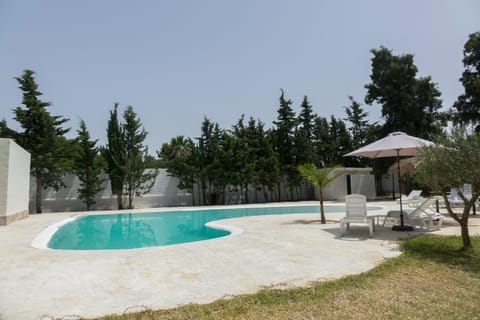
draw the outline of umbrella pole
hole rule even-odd
[[[398,177],[399,191],[400,215],[401,225],[403,228],[404,224],[404,220],[402,202],[401,186],[400,169],[400,162],[399,153],[399,149],[397,149],[397,169]]]
[[[404,218],[402,202],[401,188],[400,183],[401,183],[400,174],[400,160],[399,155],[400,149],[396,149],[397,155],[397,167],[398,177],[399,189],[400,217],[400,222],[401,222],[399,226],[397,225],[393,226],[392,229],[394,231],[414,231],[414,228],[411,226],[405,226],[404,223]]]

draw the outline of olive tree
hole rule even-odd
[[[438,145],[422,149],[417,157],[418,163],[414,173],[414,178],[420,183],[434,190],[438,190],[442,196],[449,214],[460,225],[463,244],[463,248],[467,249],[471,247],[471,243],[468,226],[469,213],[480,195],[480,168],[478,165],[480,162],[480,133],[470,132],[463,128],[455,128],[448,136],[437,139]],[[471,196],[465,196],[460,188],[459,195],[464,202],[463,213],[458,215],[453,212],[452,207],[448,199],[447,193],[453,187],[458,187],[466,183],[471,184],[473,190]]]

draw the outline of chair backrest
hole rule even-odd
[[[450,191],[448,197],[450,199],[457,200],[461,199],[460,198],[458,194],[458,188],[450,188]]]
[[[425,198],[411,213],[407,215],[412,218],[417,217],[428,215],[430,216],[436,213],[434,211],[432,208],[436,203],[437,199],[433,198]]]
[[[351,194],[346,196],[345,195],[346,217],[349,218],[366,218],[367,214],[366,203],[366,196],[361,194]]]
[[[410,201],[410,199],[412,200],[418,198],[420,195],[421,197],[422,190],[412,190],[407,197]]]
[[[462,192],[465,197],[466,198],[470,200],[472,197],[472,185],[470,184],[464,184],[462,190]]]

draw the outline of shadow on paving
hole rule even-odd
[[[339,222],[327,220],[327,224],[321,224],[320,220],[299,219],[283,223],[285,225],[316,225],[320,226],[319,231],[327,232],[335,236],[335,239],[343,241],[365,241],[371,239],[386,241],[396,241],[408,238],[419,234],[423,234],[425,233],[420,231],[412,232],[396,232],[391,230],[391,227],[375,226],[374,236],[370,239],[368,226],[359,224],[351,224],[350,228],[342,237],[340,234],[340,229]]]

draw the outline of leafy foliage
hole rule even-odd
[[[371,82],[365,86],[367,93],[364,101],[368,104],[379,103],[382,107],[382,115],[385,120],[383,127],[383,135],[396,131],[402,131],[415,136],[430,139],[441,132],[441,127],[445,125],[444,120],[445,116],[439,111],[441,107],[440,92],[429,77],[416,78],[418,70],[414,63],[413,55],[409,54],[395,56],[391,51],[384,47],[370,50],[374,56],[372,62]]]
[[[460,224],[461,228],[464,247],[467,248],[471,246],[468,227],[469,212],[480,196],[480,170],[478,166],[480,162],[480,134],[469,132],[464,128],[460,127],[452,130],[450,136],[438,138],[436,146],[423,149],[418,156],[418,164],[414,174],[415,179],[420,183],[434,190],[440,191],[450,216]],[[464,202],[464,210],[462,215],[458,216],[453,211],[447,196],[449,190],[453,187],[457,188],[463,186],[464,183],[472,184],[473,193],[471,198],[466,198],[460,189],[459,194]]]
[[[454,105],[456,111],[454,119],[456,123],[467,124],[473,124],[477,132],[480,132],[480,31],[474,33],[470,34],[469,38],[464,47],[464,55],[463,62],[465,69],[460,80],[464,87],[464,93],[460,95]]]
[[[190,138],[186,138],[183,136],[178,136],[171,139],[170,143],[164,143],[161,148],[157,153],[158,157],[163,160],[169,174],[170,175],[178,179],[178,183],[177,187],[180,189],[186,189],[191,192],[193,199],[193,204],[195,205],[194,191],[193,189],[198,177],[199,173],[198,167],[196,165],[197,160],[196,156],[198,152],[194,143]]]

